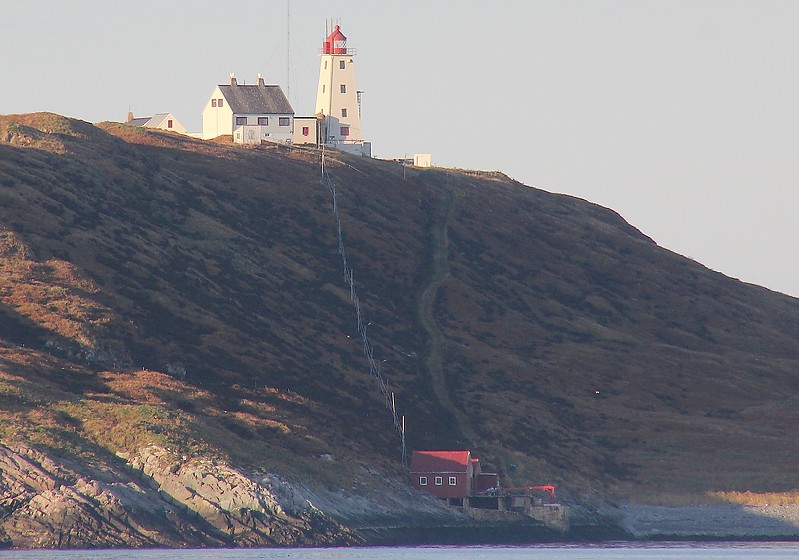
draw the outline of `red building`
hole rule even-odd
[[[433,450],[413,451],[410,467],[411,484],[416,488],[430,493],[440,498],[462,505],[464,499],[499,488],[499,476],[495,473],[482,473],[478,458],[472,458],[470,450],[443,451]]]

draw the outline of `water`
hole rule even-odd
[[[730,559],[795,560],[799,557],[799,543],[682,543],[623,543],[592,546],[544,545],[517,547],[494,546],[452,547],[426,547],[263,549],[161,550],[56,550],[0,551],[0,560],[211,560],[638,560],[726,560]]]

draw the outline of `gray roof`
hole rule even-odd
[[[169,117],[170,113],[161,113],[153,115],[152,117],[143,117],[135,118],[127,122],[128,125],[150,128],[157,128]]]
[[[139,118],[135,118],[131,120],[127,121],[126,125],[127,124],[133,126],[144,126],[153,118],[151,117],[141,117]]]
[[[293,109],[279,85],[229,85],[218,85],[232,112],[238,114],[294,114]]]
[[[144,126],[150,128],[156,128],[168,117],[169,113],[160,113],[152,116],[149,120]]]

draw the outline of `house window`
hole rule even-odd
[[[348,126],[344,126],[340,127],[340,135],[343,136],[349,136],[350,132],[350,127]]]
[[[443,478],[439,476],[438,476],[436,477],[435,478],[435,485],[439,486],[443,485]]]
[[[236,117],[235,121],[236,125],[246,125],[247,123],[247,117]]]
[[[279,117],[279,125],[282,126],[290,126],[290,118],[288,117]]]
[[[340,61],[340,69],[345,69],[345,61],[341,60],[343,61]]]
[[[211,107],[217,107],[217,101],[216,99],[212,99],[211,102]]]
[[[346,84],[341,84],[340,87],[340,92],[342,93],[346,93]]]
[[[448,481],[450,486],[455,486],[457,483],[457,478],[454,476],[450,476]]]
[[[347,117],[347,110],[346,108],[342,108],[341,111],[341,116],[343,117]]]
[[[422,486],[424,486],[428,484],[428,480],[426,476],[420,476],[419,479],[419,484]]]
[[[223,107],[223,98],[222,100],[221,98],[217,100],[217,103],[218,107]]]
[[[302,135],[305,136],[309,136],[309,127],[305,126],[306,127],[302,127]],[[424,477],[425,479],[427,478],[425,477]],[[426,482],[425,483],[426,485]]]
[[[258,117],[258,125],[265,126],[269,125],[268,124],[268,117]]]
[[[173,129],[173,120],[168,120],[167,123],[167,128],[171,129],[172,127]]]

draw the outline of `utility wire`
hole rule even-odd
[[[338,241],[338,251],[342,260],[344,281],[350,286],[350,297],[355,309],[357,321],[357,328],[362,344],[362,350],[368,361],[371,375],[377,380],[381,393],[384,398],[386,407],[391,411],[394,427],[400,437],[402,450],[401,460],[403,465],[406,464],[407,454],[405,436],[405,419],[397,414],[394,394],[390,390],[386,381],[380,369],[380,365],[374,358],[374,352],[367,336],[367,328],[370,323],[365,322],[362,315],[354,279],[354,271],[348,264],[343,237],[341,221],[338,203],[336,186],[330,175],[324,168],[324,153],[322,158],[322,174],[323,182],[332,196],[332,206],[336,221]]]

